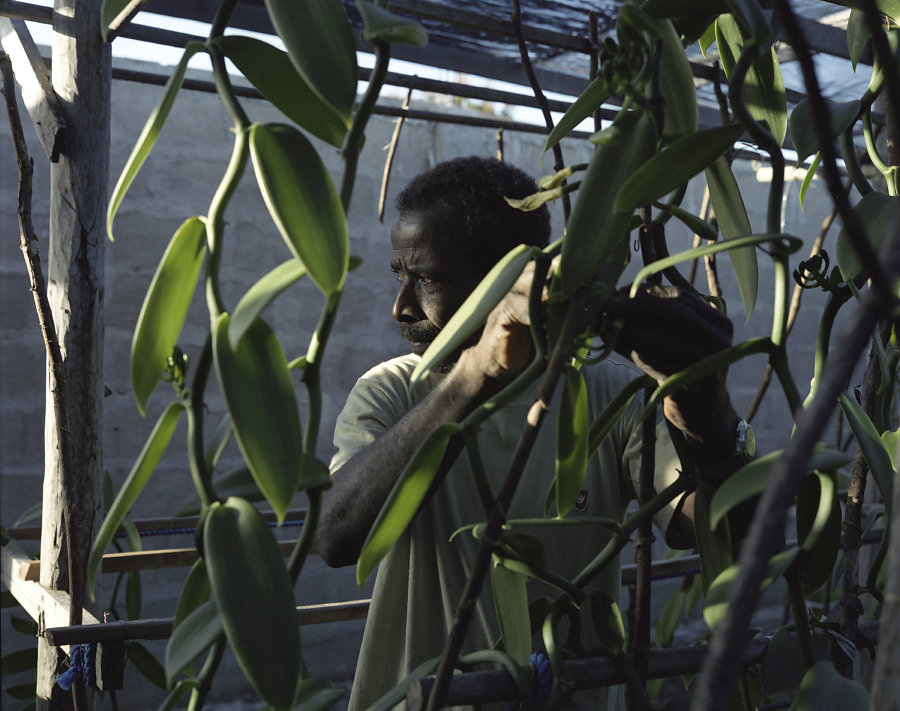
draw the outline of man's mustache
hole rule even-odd
[[[429,343],[433,341],[441,330],[432,324],[428,323],[416,322],[418,323],[399,323],[400,335],[406,340],[412,343]]]

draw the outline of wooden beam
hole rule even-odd
[[[43,637],[48,629],[68,624],[69,618],[70,598],[67,592],[48,589],[38,583],[25,578],[24,572],[28,570],[33,562],[24,554],[3,548],[1,565],[2,571],[1,582],[11,593],[29,616],[38,623],[38,635]],[[82,611],[82,620],[87,624],[98,624],[99,622],[89,611]]]
[[[11,59],[16,80],[20,86],[24,103],[34,124],[39,139],[49,160],[54,163],[58,160],[66,134],[66,123],[59,99],[50,81],[49,73],[24,21],[0,17],[0,44]]]

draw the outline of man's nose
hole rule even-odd
[[[421,318],[418,313],[419,309],[415,296],[413,283],[411,279],[403,279],[393,306],[392,313],[393,318],[399,322],[406,323],[413,323],[419,321]]]

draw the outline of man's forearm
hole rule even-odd
[[[489,387],[481,377],[467,369],[461,361],[439,386],[377,440],[358,452],[333,474],[331,488],[325,492],[319,528],[316,537],[316,548],[327,564],[336,567],[355,563],[367,535],[390,492],[409,461],[430,432],[443,423],[460,421],[484,398]]]

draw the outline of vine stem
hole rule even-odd
[[[517,446],[505,478],[498,494],[474,563],[468,578],[451,631],[445,646],[436,675],[434,686],[428,700],[427,711],[436,711],[442,707],[456,661],[459,657],[486,576],[490,568],[491,558],[515,492],[543,421],[549,409],[549,404],[570,353],[571,345],[579,330],[590,286],[582,286],[575,294],[570,304],[556,345],[550,357],[544,377],[539,387],[536,399],[530,409]]]

